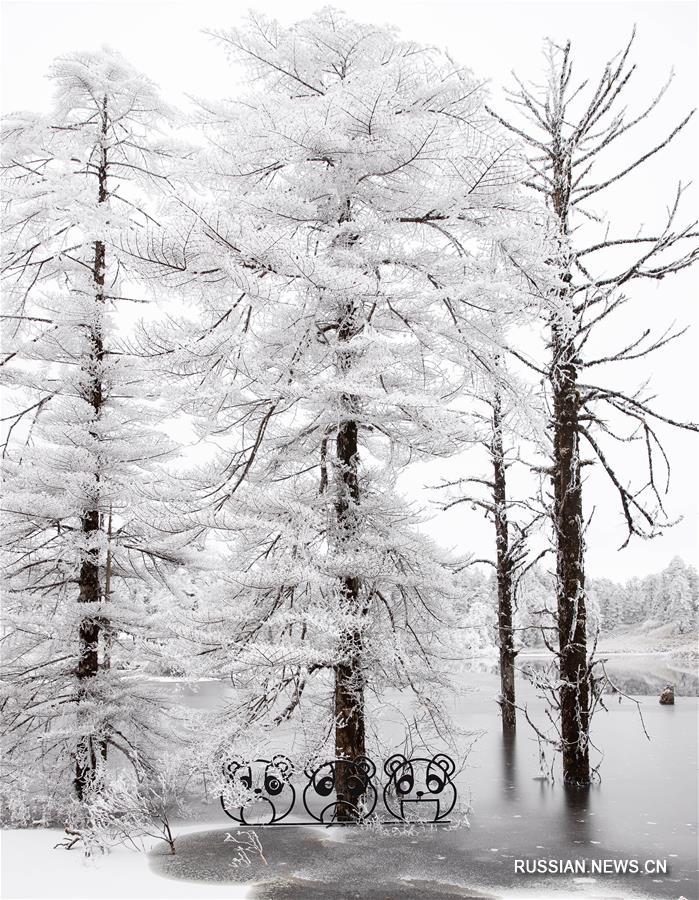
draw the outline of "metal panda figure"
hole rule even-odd
[[[256,759],[247,763],[236,756],[223,763],[223,773],[234,789],[235,799],[227,798],[225,793],[221,795],[221,804],[226,815],[237,822],[248,825],[263,825],[274,824],[285,818],[294,807],[296,792],[291,780],[293,766],[288,757],[278,754],[269,759]],[[244,801],[239,805],[235,805],[242,795]]]
[[[453,760],[445,754],[438,754],[432,757],[407,757],[401,754],[394,754],[385,762],[384,770],[389,779],[384,788],[383,797],[386,808],[394,818],[403,821],[438,822],[445,819],[455,806],[457,794],[456,788],[452,781],[456,766]]]
[[[361,817],[368,817],[373,811],[377,801],[377,791],[373,781],[376,771],[376,765],[366,756],[360,756],[353,759],[335,759],[329,760],[314,768],[307,767],[305,771],[308,781],[303,793],[303,803],[308,814],[317,821],[328,824],[336,820],[339,806],[349,806],[352,813]],[[335,790],[338,763],[349,767],[348,784],[351,798],[351,802],[337,800]]]

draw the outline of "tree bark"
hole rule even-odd
[[[580,434],[580,400],[577,384],[578,375],[575,343],[571,333],[573,302],[569,288],[572,279],[568,221],[572,177],[570,163],[557,140],[554,144],[554,188],[552,202],[559,226],[561,256],[558,263],[563,283],[559,293],[560,307],[553,319],[551,334],[552,361],[550,375],[553,399],[553,471],[554,505],[553,514],[556,537],[557,607],[560,688],[559,692],[563,779],[567,785],[584,786],[590,783],[589,750],[589,709],[590,693],[586,630],[586,603],[584,569],[584,532],[579,438]]]
[[[104,300],[106,249],[103,241],[95,241],[92,273],[95,301],[94,320],[88,324],[89,354],[83,372],[85,379],[83,387],[85,398],[93,409],[93,423],[91,430],[95,439],[100,440],[96,427],[104,403],[102,377],[104,354],[102,323]],[[100,599],[99,549],[95,544],[96,535],[101,530],[100,511],[100,477],[98,471],[94,478],[93,493],[89,505],[81,517],[80,525],[86,547],[79,574],[79,603],[98,604]],[[100,635],[100,616],[93,610],[80,620],[78,637],[79,645],[76,671],[78,683],[78,721],[80,722],[80,703],[89,698],[91,682],[99,672],[98,646]],[[77,742],[74,786],[78,800],[83,800],[86,790],[93,781],[97,772],[98,758],[105,759],[107,746],[96,734],[80,734]],[[98,168],[98,204],[107,201],[107,97],[102,105],[100,154]]]
[[[362,633],[357,627],[344,635],[345,659],[334,667],[335,677],[334,708],[335,716],[335,753],[338,760],[347,759],[352,760],[365,754],[364,676],[362,666]],[[355,528],[356,508],[360,500],[358,476],[358,425],[352,414],[357,405],[352,395],[343,395],[341,404],[347,416],[339,424],[336,440],[336,457],[337,489],[335,505],[338,530],[338,547],[344,550],[351,539]],[[337,820],[350,821],[357,819],[356,804],[362,799],[350,790],[351,769],[340,761],[336,766]],[[360,613],[360,578],[355,575],[349,574],[342,577],[340,588],[342,601],[355,614]],[[352,337],[354,318],[352,309],[347,309],[338,329],[338,341],[345,342]],[[339,370],[344,373],[350,368],[350,353],[341,350],[339,354]]]
[[[576,384],[577,373],[572,342],[567,340],[558,327],[553,327],[554,364],[552,370],[554,417],[553,440],[554,448],[554,521],[557,537],[557,604],[559,647],[561,734],[564,783],[581,786],[589,784],[589,709],[590,691],[587,652],[583,522],[579,440],[579,396]]]
[[[500,394],[496,392],[493,397],[493,434],[491,446],[494,479],[493,483],[494,517],[496,540],[496,569],[498,604],[498,630],[501,695],[500,702],[503,732],[516,731],[516,717],[514,663],[515,657],[513,623],[513,584],[512,561],[510,552],[507,510],[506,475],[503,444],[502,423],[502,407]]]

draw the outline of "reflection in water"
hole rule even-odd
[[[594,787],[582,788],[562,785],[564,801],[563,806],[564,829],[568,840],[571,844],[582,845],[588,845],[590,841],[590,813],[591,797]]]
[[[502,736],[501,752],[502,772],[502,783],[505,800],[512,802],[518,799],[517,771],[516,760],[516,734],[505,732]]]
[[[546,834],[553,843],[590,848],[591,836],[591,808],[596,786],[585,788],[573,788],[557,781],[554,785],[547,779],[533,779],[531,771],[531,743],[526,734],[520,736],[521,745],[518,749],[516,734],[503,733],[497,737],[500,756],[501,794],[506,808],[502,808],[502,815],[508,817],[515,813],[525,812],[526,820],[522,823],[530,833],[538,834],[541,841]],[[520,813],[516,818],[524,819]],[[533,803],[535,796],[539,801]]]

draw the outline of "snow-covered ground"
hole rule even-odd
[[[598,646],[598,653],[609,654],[670,654],[674,656],[699,656],[699,647],[695,633],[680,634],[674,624],[658,624],[647,622],[640,625],[621,628],[609,634],[602,634]]]
[[[249,889],[243,886],[184,882],[165,878],[151,868],[148,854],[121,847],[94,860],[86,860],[80,850],[52,849],[65,836],[60,829],[13,829],[0,832],[0,856],[2,860],[1,893],[3,900],[30,898],[34,900],[97,900],[126,900],[197,900],[207,898],[228,898],[234,900],[249,897]],[[209,825],[182,828],[180,835],[209,829]]]
[[[676,626],[668,624],[662,625],[651,623],[644,623],[638,626],[621,627],[611,632],[601,634],[597,644],[597,655],[630,657],[637,656],[663,656],[692,659],[699,658],[699,644],[696,634],[692,633],[683,634],[678,632]],[[522,649],[519,655],[520,659],[528,657],[550,659],[551,653],[544,647],[531,647]],[[481,654],[485,657],[492,655],[491,651]]]

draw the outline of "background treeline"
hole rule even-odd
[[[662,571],[641,577],[635,576],[624,582],[592,577],[587,579],[588,613],[588,637],[593,639],[597,632],[601,642],[620,631],[624,632],[626,649],[634,651],[634,638],[653,629],[664,629],[661,638],[671,647],[673,643],[688,645],[699,636],[698,618],[699,604],[699,576],[695,567],[675,556]],[[521,648],[544,648],[543,632],[551,632],[556,604],[555,579],[545,565],[536,565],[525,574],[519,584],[514,615],[515,645]],[[484,569],[471,572],[468,577],[471,614],[474,622],[481,621],[484,626],[468,636],[472,649],[495,647],[497,625],[495,600],[497,589],[495,576]]]

